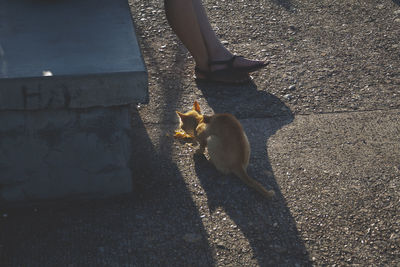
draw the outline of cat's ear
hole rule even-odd
[[[194,110],[200,114],[201,112],[199,104],[197,101],[194,101],[193,107],[193,111]]]

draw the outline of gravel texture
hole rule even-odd
[[[214,29],[232,52],[252,58],[265,58],[271,62],[268,70],[253,74],[259,91],[267,92],[281,99],[295,114],[302,114],[395,108],[400,108],[400,25],[399,2],[386,0],[370,1],[308,1],[274,0],[266,1],[246,0],[248,1],[216,0],[204,2]],[[151,109],[160,110],[161,106],[175,101],[164,101],[165,97],[178,97],[192,91],[201,99],[202,95],[193,84],[192,76],[194,72],[193,61],[187,57],[186,51],[172,32],[163,16],[163,9],[158,0],[148,1],[132,1],[132,8],[137,24],[142,46],[149,69],[152,88],[159,88],[151,91]],[[184,99],[177,104],[177,108],[182,108],[189,100]]]
[[[253,75],[254,83],[246,86],[220,86],[196,83],[193,79],[194,63],[166,22],[162,0],[131,0],[131,7],[149,76],[150,103],[132,108],[135,131],[133,148],[134,196],[118,200],[94,201],[19,209],[4,210],[0,223],[0,261],[6,266],[55,266],[337,266],[400,266],[400,183],[400,60],[400,3],[396,1],[294,1],[286,0],[256,1],[210,0],[204,1],[214,28],[227,46],[236,53],[253,58],[267,58],[271,63],[267,69]],[[186,111],[197,99],[205,112],[231,112],[241,120],[251,143],[252,153],[249,174],[266,186],[276,190],[277,196],[273,202],[266,201],[233,177],[220,175],[203,156],[195,156],[193,147],[170,137],[177,124],[175,110]]]

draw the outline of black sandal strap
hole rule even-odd
[[[230,59],[226,60],[221,60],[209,61],[208,65],[210,65],[208,66],[217,65],[226,64],[229,68],[233,68],[233,64],[236,58],[240,57],[244,57],[242,56],[233,55]]]
[[[236,67],[233,65],[235,60],[238,58],[243,58],[243,56],[241,56],[233,55],[230,59],[224,60],[220,60],[210,61],[208,64],[209,68],[210,67],[214,65],[221,65],[223,64],[227,66],[226,70],[227,69],[234,69],[240,72],[244,72],[249,73],[256,71],[265,67],[270,63],[268,62],[266,62],[245,67]]]

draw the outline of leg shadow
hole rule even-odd
[[[213,265],[213,259],[211,250],[206,239],[207,234],[202,224],[198,210],[193,201],[180,171],[175,163],[171,160],[171,156],[167,151],[171,151],[173,139],[158,137],[154,140],[150,140],[149,136],[161,135],[158,131],[163,133],[173,131],[169,129],[152,129],[156,132],[149,132],[149,128],[145,128],[140,116],[134,116],[133,124],[135,129],[134,142],[134,163],[133,167],[134,177],[134,189],[135,203],[143,208],[142,212],[135,215],[135,219],[139,218],[143,224],[138,223],[136,233],[148,233],[150,239],[140,234],[136,237],[130,238],[131,242],[137,242],[132,247],[136,247],[135,257],[145,257],[139,262],[151,263],[147,266],[182,264],[186,266],[203,265]],[[146,260],[151,253],[154,259]],[[150,245],[151,250],[147,249]]]
[[[295,221],[291,214],[284,197],[279,190],[279,186],[273,175],[272,167],[269,161],[266,146],[269,137],[282,127],[292,122],[293,116],[289,109],[276,97],[263,91],[259,91],[254,84],[243,86],[217,86],[209,84],[198,83],[198,87],[202,90],[207,101],[216,114],[226,112],[234,114],[241,122],[245,130],[251,145],[251,157],[248,169],[249,175],[256,179],[269,189],[273,188],[276,193],[275,200],[269,202],[261,197],[257,192],[247,187],[237,178],[231,175],[225,179],[203,156],[195,155],[195,170],[207,196],[211,215],[220,206],[234,222],[248,240],[252,248],[254,255],[260,266],[306,266],[311,265],[308,253],[297,230]]]

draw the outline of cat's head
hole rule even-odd
[[[203,117],[201,113],[200,107],[197,101],[195,101],[192,110],[191,110],[185,113],[182,113],[178,111],[176,111],[180,121],[180,128],[186,132],[188,134],[192,136],[195,136],[195,130],[199,123],[202,119]]]

